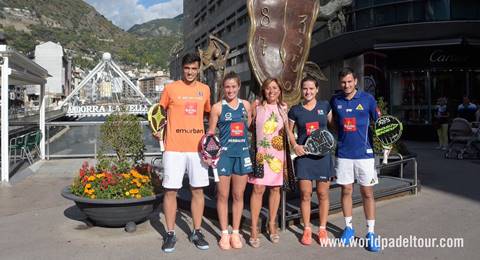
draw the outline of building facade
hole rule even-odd
[[[49,41],[38,45],[35,48],[35,56],[34,61],[38,64],[46,69],[51,77],[47,78],[46,90],[46,94],[50,96],[54,100],[59,100],[69,95],[73,89],[72,78],[72,63],[70,58],[65,53],[63,48],[60,44],[54,43]]]
[[[318,24],[313,34],[314,44],[310,51],[310,59],[320,65],[330,80],[327,85],[332,93],[338,87],[335,81],[338,70],[344,66],[353,66],[360,74],[362,88],[378,97],[382,97],[387,101],[389,112],[401,119],[405,126],[405,134],[408,138],[425,140],[435,138],[432,123],[438,97],[447,97],[449,113],[453,117],[457,115],[456,108],[462,101],[462,96],[469,96],[474,103],[480,103],[480,30],[476,29],[480,24],[480,2],[471,0],[417,0],[407,1],[385,0],[354,0],[351,6],[342,10],[346,19],[343,26],[328,26],[328,23]],[[329,24],[339,24],[338,19],[333,18]]]
[[[170,82],[169,77],[168,75],[164,75],[160,76],[159,75],[155,75],[155,76],[144,77],[139,79],[138,81],[138,85],[140,89],[145,96],[151,100],[159,100],[160,96],[160,93],[163,92],[164,86],[167,82]]]
[[[432,124],[436,101],[439,97],[447,97],[451,116],[456,116],[456,108],[461,102],[463,96],[467,95],[475,103],[480,103],[480,19],[480,2],[473,0],[403,0],[353,0],[351,5],[345,6],[326,16],[319,16],[313,31],[309,60],[318,64],[330,81],[321,83],[320,98],[327,99],[338,89],[337,76],[339,70],[345,66],[353,67],[358,73],[360,81],[359,88],[385,99],[390,113],[400,118],[406,126],[406,136],[411,138],[430,139],[435,137]],[[213,34],[228,43],[232,49],[227,64],[227,71],[233,70],[240,74],[243,86],[242,97],[250,97],[256,85],[249,68],[247,42],[249,26],[249,20],[245,0],[184,0],[184,47],[172,56],[171,67],[172,78],[181,78],[180,61],[184,53],[206,48],[209,34]],[[319,0],[322,7],[330,0]]]
[[[186,53],[195,52],[199,49],[206,49],[208,42],[208,35],[213,34],[227,43],[230,47],[230,53],[227,60],[227,65],[226,72],[233,70],[240,75],[242,82],[242,87],[240,95],[244,98],[253,94],[252,89],[251,74],[248,62],[247,37],[249,28],[249,19],[245,0],[184,0],[184,45],[177,53],[173,53],[170,63],[170,74],[172,79],[180,79],[182,74],[180,67],[182,57]]]

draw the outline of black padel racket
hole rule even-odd
[[[163,139],[164,135],[164,131],[167,121],[167,115],[165,109],[157,103],[153,105],[152,105],[149,110],[147,114],[147,118],[149,122],[150,127],[152,130],[153,134],[155,134],[159,132],[161,133],[160,144],[160,150],[164,152],[164,141]]]
[[[315,129],[310,135],[307,139],[304,145],[303,145],[305,153],[318,156],[323,156],[334,151],[336,145],[335,138],[328,130],[320,129]]]
[[[328,130],[316,129],[310,135],[305,142],[304,149],[306,153],[319,156],[323,156],[334,151],[335,147],[335,138]]]
[[[204,159],[210,159],[212,163],[211,167],[212,167],[214,175],[214,178],[215,182],[219,182],[218,172],[216,166],[220,156],[222,150],[219,139],[214,135],[212,134],[207,134],[203,136],[202,135],[201,144],[201,155],[202,155]]]
[[[384,149],[383,165],[388,163],[388,157],[391,150],[393,144],[398,141],[401,137],[403,129],[402,123],[395,117],[389,115],[385,115],[377,119],[375,123],[375,130],[374,128],[375,135],[381,143]]]

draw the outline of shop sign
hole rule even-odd
[[[447,63],[445,64],[452,63],[463,63],[468,61],[468,56],[463,55],[454,53],[450,53],[444,50],[440,49],[431,52],[429,56],[429,62],[434,63]]]

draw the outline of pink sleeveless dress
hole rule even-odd
[[[286,131],[283,120],[279,112],[277,104],[273,105],[266,104],[256,107],[256,128],[257,150],[257,158],[252,158],[252,160],[263,161],[264,173],[264,178],[259,178],[249,177],[248,182],[252,184],[256,184],[268,186],[279,186],[283,185],[284,158],[285,158],[281,131]]]

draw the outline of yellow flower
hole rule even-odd
[[[130,174],[122,174],[122,175],[125,179],[129,179],[131,177]]]
[[[136,197],[137,199],[141,199],[139,198],[143,197],[139,194],[137,194]]]
[[[141,178],[142,176],[143,175],[139,174],[137,170],[133,169],[129,172],[133,175],[131,176],[134,176],[136,178]]]
[[[88,179],[88,181],[93,181],[97,178],[96,177],[92,175],[92,177],[91,175]]]
[[[95,199],[97,197],[95,195],[91,195],[90,197],[91,199]]]
[[[126,193],[125,191],[125,195],[128,196],[131,194],[127,191]]]
[[[89,183],[87,183],[85,187],[87,189],[91,188],[92,185]]]
[[[128,192],[130,192],[130,194],[135,194],[139,193],[139,190],[137,189],[132,189]]]
[[[96,178],[102,178],[106,175],[102,173],[100,174],[96,174]]]

